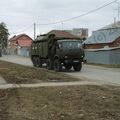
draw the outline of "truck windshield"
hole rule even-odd
[[[60,43],[63,48],[81,48],[82,45],[80,41],[63,41]]]

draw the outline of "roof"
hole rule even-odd
[[[29,35],[24,34],[20,34],[18,35],[16,37],[16,35],[9,39],[9,41],[15,41],[19,39],[21,37],[25,36],[31,39],[31,40],[33,39],[28,36]]]
[[[54,34],[56,38],[65,38],[74,39],[72,38],[76,39],[74,38],[79,39],[81,39],[77,36],[73,35],[70,33],[66,31],[62,30],[53,30],[47,33],[48,34]]]
[[[115,28],[101,29],[102,30],[94,31],[92,35],[93,36],[91,36],[84,41],[85,44],[96,44],[100,43],[98,44],[103,43],[111,43],[115,41],[116,39],[120,37],[120,27],[117,27]]]
[[[105,26],[98,30],[101,30],[113,28],[120,27],[120,21],[116,21],[118,22],[115,22],[111,24],[109,24]]]

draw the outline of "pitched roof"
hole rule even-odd
[[[48,34],[54,34],[56,38],[67,38],[72,39],[76,38],[77,39],[81,39],[77,36],[73,35],[70,33],[66,31],[62,30],[53,30],[47,33]]]
[[[14,36],[10,39],[8,40],[12,42],[13,41],[15,41],[16,44],[22,47],[30,47],[32,42],[32,37],[31,39],[28,35],[24,34],[20,34],[16,36]],[[18,39],[22,37],[23,37],[23,36],[28,38],[30,39]]]
[[[120,27],[115,27],[115,25],[112,29],[109,25],[109,27],[103,27],[107,29],[103,29],[103,28],[93,32],[91,36],[84,41],[85,44],[94,44],[107,43],[111,43],[115,41],[116,39],[120,37]]]
[[[103,30],[112,28],[110,29],[115,28],[117,27],[118,29],[120,26],[120,21],[119,21],[112,23],[105,26],[98,30]]]
[[[15,41],[21,37],[26,36],[32,40],[33,39],[28,36],[29,35],[23,34],[18,34],[20,35],[16,35],[9,39],[9,41]]]

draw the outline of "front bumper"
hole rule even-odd
[[[66,63],[77,63],[81,62],[81,60],[77,60],[76,58],[76,60],[72,59],[66,59],[65,58],[64,63],[68,64]]]

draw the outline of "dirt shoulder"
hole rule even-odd
[[[81,80],[73,77],[71,77],[68,75],[66,75],[62,73],[57,73],[53,71],[49,71],[43,68],[44,69],[29,67],[17,64],[7,62],[3,61],[0,60],[0,75],[9,83],[20,83],[18,84],[23,83],[23,84],[30,83],[34,83],[49,82],[61,82],[65,81],[63,82],[74,81],[79,81]]]
[[[14,89],[0,90],[0,117],[1,119],[10,120],[119,120],[120,116],[120,89],[119,87],[107,86],[92,86],[86,85],[88,86],[57,87],[50,87],[44,88],[46,87],[38,88],[28,88]]]

